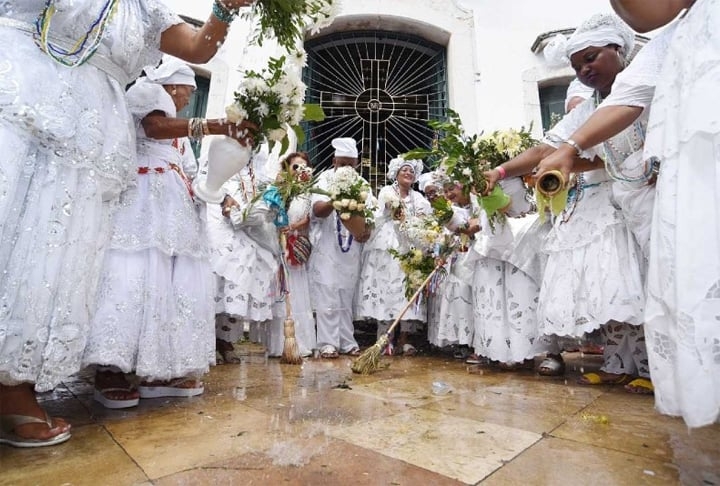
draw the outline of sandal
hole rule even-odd
[[[633,380],[624,386],[625,390],[630,393],[644,395],[654,395],[654,386],[650,380],[646,378],[641,377]]]
[[[352,356],[355,357],[360,356],[361,352],[359,348],[358,349],[357,347],[352,349],[346,353],[348,356]]]
[[[561,357],[552,356],[548,356],[542,360],[537,369],[538,374],[542,376],[560,376],[564,375],[566,367],[564,361]]]
[[[185,397],[191,397],[199,395],[204,392],[204,384],[200,381],[189,378],[179,378],[168,381],[148,382],[141,383],[138,389],[141,398]]]
[[[477,355],[477,354],[474,353],[472,354],[466,358],[465,363],[468,364],[474,365],[475,364],[481,364],[484,362],[482,358]]]
[[[625,374],[616,375],[610,374],[605,374],[605,378],[598,373],[591,372],[583,374],[577,381],[578,384],[583,385],[624,385],[632,380],[632,376]],[[614,376],[614,378],[608,378],[608,376]]]
[[[417,349],[411,344],[407,343],[402,346],[403,354],[406,356],[413,356],[417,354]]]
[[[41,423],[46,424],[50,431],[54,429],[52,420],[46,413],[44,419],[32,416],[9,414],[7,415],[0,415],[0,444],[6,444],[14,447],[23,448],[31,448],[55,445],[60,444],[70,439],[71,435],[70,430],[66,430],[52,437],[45,439],[36,439],[23,437],[15,433],[15,429],[19,426],[27,424]]]
[[[97,371],[95,378],[95,386],[93,394],[93,399],[109,409],[119,409],[135,407],[139,404],[140,395],[128,381],[124,374],[120,372],[106,371]]]
[[[335,347],[331,345],[326,345],[321,348],[320,353],[320,357],[326,359],[335,359],[339,357],[339,355]]]

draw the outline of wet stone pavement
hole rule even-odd
[[[72,440],[60,446],[25,451],[0,445],[0,485],[213,485],[453,485],[464,484],[511,485],[593,484],[604,485],[720,485],[720,425],[689,431],[680,419],[661,416],[654,411],[652,397],[628,394],[621,387],[576,385],[579,373],[598,369],[601,357],[567,353],[568,372],[564,378],[544,378],[531,371],[505,372],[482,366],[471,366],[442,354],[382,358],[387,367],[370,376],[353,375],[347,356],[334,360],[309,359],[302,365],[287,365],[248,352],[242,363],[215,366],[207,377],[205,394],[196,398],[142,400],[139,408],[122,411],[107,410],[92,400],[92,385],[84,375],[41,397],[50,413],[69,418],[74,425]]]

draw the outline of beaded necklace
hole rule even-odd
[[[605,166],[608,173],[612,179],[624,182],[647,182],[653,174],[653,170],[652,166],[648,166],[644,172],[638,176],[629,176],[623,173],[623,166],[626,159],[635,152],[642,149],[645,139],[645,129],[642,123],[637,119],[632,125],[632,129],[627,129],[614,137],[603,142],[603,149],[605,157]],[[597,91],[595,93],[595,106],[597,107],[602,101]],[[628,150],[621,150],[618,146],[618,142],[624,142]]]
[[[339,215],[335,211],[336,226],[337,240],[340,247],[342,253],[347,253],[351,248],[353,242],[353,238],[352,234],[347,231],[347,237],[344,237],[343,224],[342,226],[341,221]]]
[[[69,50],[50,42],[50,31],[52,19],[56,12],[54,0],[46,0],[45,7],[35,22],[36,28],[36,41],[42,51],[49,55],[56,62],[69,67],[77,67],[88,61],[95,53],[101,44],[104,34],[119,3],[119,0],[107,0],[98,15],[84,35],[79,38]]]

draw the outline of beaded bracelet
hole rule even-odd
[[[235,18],[238,14],[238,9],[232,9],[234,10],[229,9],[219,0],[215,0],[212,8],[212,12],[215,17],[220,21],[227,24],[231,23]]]
[[[192,118],[188,120],[188,138],[193,141],[201,141],[204,135],[203,124],[204,120],[199,118]]]

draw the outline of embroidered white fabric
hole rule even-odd
[[[0,143],[4,153],[0,169],[0,265],[4,270],[0,278],[0,382],[9,384],[25,381],[35,382],[37,391],[47,391],[79,369],[103,253],[109,233],[109,203],[135,176],[135,146],[131,118],[125,103],[125,89],[101,70],[87,64],[71,70],[59,65],[41,52],[28,34],[9,27],[0,27],[0,45],[6,46],[0,54]],[[160,61],[159,40],[163,30],[182,21],[158,0],[128,0],[119,3],[98,52],[116,63],[131,79],[138,76],[143,66]],[[53,21],[53,33],[77,40],[97,14],[102,2],[86,0],[76,13],[58,12]],[[0,5],[0,15],[32,24],[46,4],[43,0],[28,0],[21,2],[5,2]]]
[[[662,164],[658,181],[651,240],[645,332],[657,407],[662,413],[683,417],[689,427],[700,427],[717,421],[720,417],[720,298],[720,240],[718,236],[720,221],[720,202],[718,198],[718,172],[720,165],[720,98],[716,95],[720,82],[720,0],[698,0],[678,25],[656,91],[646,144],[646,156],[660,156]]]
[[[110,246],[101,275],[96,312],[92,319],[82,366],[100,365],[112,366],[151,380],[164,380],[205,374],[215,359],[215,336],[213,294],[214,281],[208,258],[207,236],[203,222],[184,182],[170,164],[182,165],[182,156],[171,140],[155,140],[146,136],[140,120],[147,114],[158,109],[168,110],[170,118],[175,116],[174,106],[167,107],[170,97],[161,86],[141,83],[130,88],[127,94],[137,125],[138,167],[149,168],[147,173],[139,174],[136,186],[127,188],[120,196],[120,205],[114,217]]]

